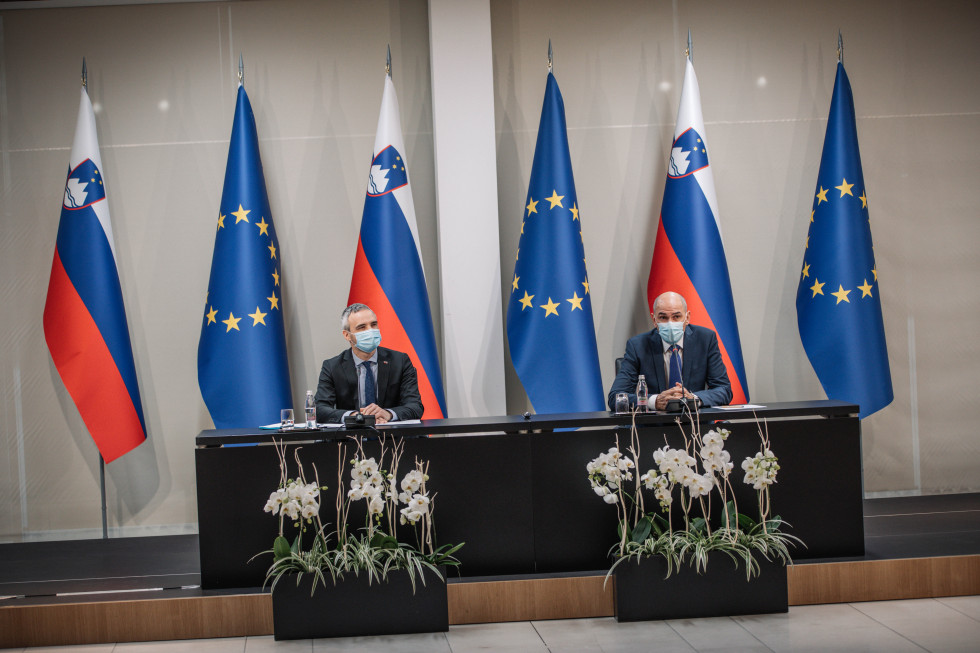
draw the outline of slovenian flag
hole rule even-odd
[[[721,237],[716,194],[708,156],[698,83],[692,63],[688,58],[669,163],[659,225],[647,288],[648,303],[652,312],[653,301],[663,292],[674,291],[685,297],[693,324],[709,328],[717,333],[721,352],[732,386],[733,404],[745,404],[749,398],[727,263]]]
[[[43,320],[45,338],[54,363],[101,455],[106,462],[111,462],[146,441],[146,429],[118,271],[93,109],[87,91],[82,87],[76,129],[71,154]]]
[[[384,90],[348,302],[367,304],[378,316],[384,346],[407,354],[416,368],[425,419],[443,418],[446,414],[445,399],[424,273],[422,266],[417,225],[406,163],[397,97],[390,75],[386,75]]]

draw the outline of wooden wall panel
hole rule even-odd
[[[582,577],[462,583],[449,585],[449,598],[450,624],[485,623],[547,619],[556,619],[613,616],[613,580],[603,589],[604,576]]]
[[[15,647],[269,635],[273,630],[270,594],[236,595],[149,599],[122,601],[0,607],[0,648]],[[805,564],[788,568],[789,605],[799,605],[921,598],[980,594],[980,555],[954,557]],[[452,583],[448,587],[450,625],[613,616],[613,580],[604,587],[604,575],[579,577]]]
[[[6,606],[0,609],[0,647],[48,646],[113,642],[171,640],[272,634],[271,596],[267,594],[240,595],[123,601],[20,606]]]
[[[923,558],[795,565],[788,568],[789,605],[798,605],[923,598],[980,594],[980,555],[935,558]]]

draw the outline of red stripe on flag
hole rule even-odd
[[[692,324],[712,329],[717,334],[714,324],[698,293],[678,258],[664,230],[661,216],[655,243],[655,249],[647,288],[648,302],[651,312],[654,300],[663,292],[672,291],[681,294],[687,302]],[[718,340],[721,355],[729,377],[733,392],[732,404],[746,404],[746,395],[723,341],[719,336]]]
[[[415,367],[417,373],[419,390],[424,408],[423,419],[440,419],[444,416],[426,372],[398,316],[380,285],[366,257],[359,237],[348,301],[348,305],[355,303],[363,303],[372,308],[377,316],[385,347],[407,354]]]
[[[81,416],[104,460],[110,462],[126,453],[146,440],[139,417],[120,373],[99,330],[67,274],[56,248],[43,317],[45,338],[54,363]]]

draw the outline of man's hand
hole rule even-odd
[[[686,389],[682,387],[680,383],[676,383],[674,387],[668,389],[658,394],[655,403],[655,410],[662,411],[666,409],[667,403],[670,399],[693,398],[696,396]]]
[[[391,420],[392,414],[388,411],[373,403],[360,409],[361,414],[374,416],[377,424],[383,424]]]

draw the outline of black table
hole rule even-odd
[[[279,485],[279,470],[273,440],[286,442],[290,462],[294,448],[302,447],[301,457],[308,474],[315,463],[321,482],[331,487],[321,498],[321,518],[331,522],[337,479],[338,448],[346,443],[348,460],[353,451],[349,437],[363,437],[368,456],[377,451],[379,433],[400,437],[405,446],[399,477],[409,470],[416,456],[430,462],[428,490],[435,494],[436,543],[467,543],[459,552],[462,576],[503,576],[528,573],[593,571],[608,568],[607,552],[616,539],[616,510],[592,493],[584,465],[616,443],[617,435],[623,450],[629,444],[630,417],[601,412],[585,413],[425,420],[420,424],[378,426],[377,430],[277,432],[248,429],[202,431],[195,439],[202,585],[205,589],[261,586],[269,555],[248,561],[259,552],[271,547],[279,521],[262,510],[269,493]],[[756,417],[763,421],[781,468],[772,492],[772,508],[808,546],[795,552],[795,558],[844,557],[864,555],[862,455],[857,405],[834,401],[772,403],[757,411],[708,409],[700,411],[703,432],[719,419],[732,433],[726,444],[735,465],[732,478],[741,511],[754,516],[755,492],[741,482],[740,460],[760,450]],[[676,448],[682,441],[675,415],[657,413],[637,416],[641,453],[637,466],[641,474],[654,466],[652,452],[667,443]],[[344,482],[350,482],[345,460]]]

